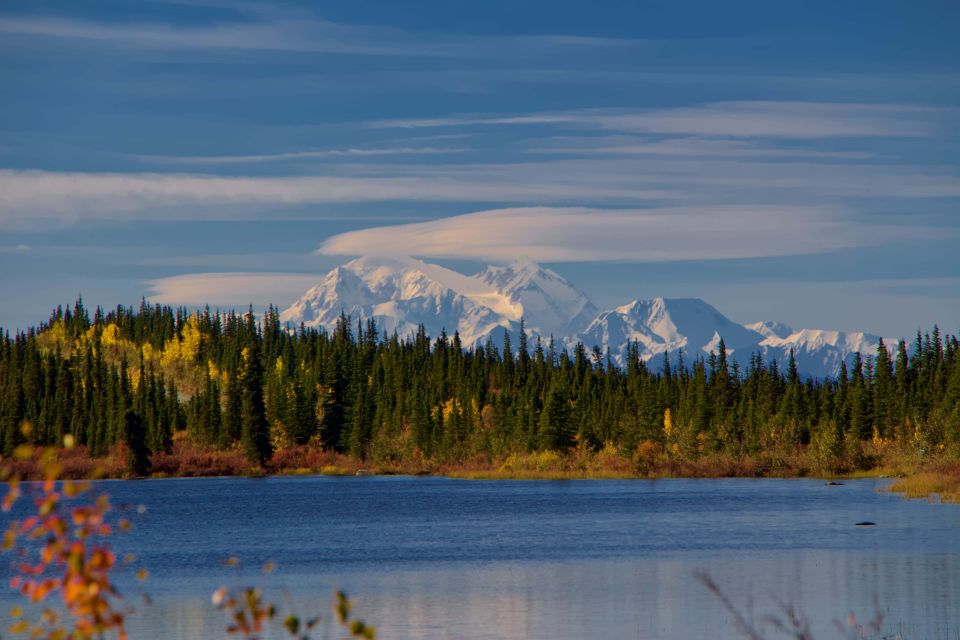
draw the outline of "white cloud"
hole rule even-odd
[[[310,150],[267,154],[209,156],[172,156],[140,155],[136,156],[139,161],[150,163],[184,165],[248,164],[333,158],[346,158],[355,157],[360,158],[397,155],[428,155],[462,153],[465,148],[447,147],[394,147],[392,148],[357,148]]]
[[[797,204],[822,204],[840,199],[871,197],[907,198],[943,198],[960,197],[960,175],[952,165],[914,165],[861,162],[821,162],[800,160],[771,162],[758,158],[727,158],[717,155],[659,157],[655,154],[606,154],[597,156],[495,164],[416,164],[366,165],[358,169],[367,173],[421,178],[428,181],[447,180],[475,184],[498,184],[507,189],[530,186],[540,190],[542,196],[533,200],[534,204],[563,200],[552,196],[583,188],[584,197],[577,204],[589,203],[587,193],[605,188],[609,200],[624,201],[630,190],[646,187],[672,193],[671,203],[775,202]]]
[[[0,16],[0,33],[23,36],[75,40],[140,49],[177,50],[249,50],[363,55],[473,58],[506,57],[522,53],[547,53],[565,50],[580,51],[587,49],[636,46],[643,41],[570,35],[481,36],[460,34],[415,33],[388,26],[338,23],[305,15],[293,15],[282,12],[245,12],[250,8],[235,4],[231,8],[247,14],[243,20],[196,26],[177,25],[152,22],[106,22],[42,16]]]
[[[546,125],[647,134],[744,137],[815,138],[848,137],[908,137],[933,135],[934,129],[929,120],[930,115],[943,110],[909,105],[770,101],[737,101],[712,103],[694,107],[679,107],[664,109],[634,110],[595,109],[524,114],[505,116],[464,116],[372,121],[369,126],[377,128],[418,128],[529,125]]]
[[[250,305],[263,306],[271,303],[284,306],[296,299],[306,290],[318,282],[321,276],[305,274],[250,272],[229,272],[225,273],[204,273],[188,274],[152,280],[147,282],[149,298],[154,302],[164,304],[240,306]]]
[[[835,151],[762,145],[741,139],[734,140],[718,138],[686,137],[659,138],[655,137],[620,135],[605,136],[599,135],[558,137],[544,138],[537,142],[538,146],[528,149],[527,153],[548,154],[618,156],[646,155],[674,157],[739,158],[810,158],[860,160],[873,158],[875,154],[855,151]]]
[[[530,207],[484,211],[427,222],[366,229],[339,234],[325,241],[317,251],[327,255],[406,254],[437,258],[454,258],[501,261],[524,257],[546,262],[614,260],[645,261],[700,260],[775,256],[819,252],[909,236],[911,232],[900,227],[867,226],[855,224],[834,208],[775,206],[729,206],[702,208],[612,209]]]
[[[90,219],[238,219],[288,216],[291,208],[315,205],[388,202],[502,203],[507,205],[690,206],[709,207],[726,204],[777,202],[782,205],[838,205],[863,208],[856,200],[866,198],[928,199],[960,197],[960,178],[953,167],[836,162],[826,163],[790,161],[767,162],[717,156],[695,156],[644,154],[611,154],[604,157],[496,164],[333,164],[325,168],[343,175],[249,176],[179,173],[95,173],[0,170],[0,223],[26,227]],[[317,214],[325,217],[349,215],[328,209]],[[909,210],[900,205],[901,214],[909,218]]]
[[[398,200],[462,202],[467,201],[501,202],[515,200],[567,201],[581,198],[606,199],[627,198],[639,200],[668,197],[676,195],[662,189],[602,184],[566,184],[547,175],[538,182],[505,181],[494,176],[476,179],[468,175],[459,178],[438,176],[360,177],[317,176],[271,177],[223,176],[199,174],[123,173],[77,173],[34,171],[0,170],[0,221],[11,223],[34,223],[50,218],[73,220],[85,218],[129,218],[192,219],[202,213],[212,217],[241,215],[246,207],[263,208],[308,204],[370,202]]]
[[[397,42],[404,34],[393,29],[372,27],[354,27],[321,20],[285,20],[238,22],[199,26],[170,25],[154,23],[109,23],[60,18],[38,17],[5,17],[0,20],[0,33],[91,41],[150,49],[227,49],[387,55],[433,55],[434,51],[413,42]]]

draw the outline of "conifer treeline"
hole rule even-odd
[[[609,443],[628,453],[647,442],[688,457],[716,451],[753,455],[769,448],[812,444],[831,455],[841,456],[859,440],[908,442],[920,449],[960,446],[960,347],[956,336],[917,335],[915,345],[880,346],[877,355],[843,368],[837,381],[801,380],[792,357],[786,372],[754,353],[739,363],[722,349],[686,364],[678,353],[655,372],[647,368],[634,345],[621,368],[600,352],[578,345],[572,354],[519,333],[518,343],[465,349],[456,334],[432,339],[422,330],[408,338],[381,335],[373,322],[353,322],[344,316],[333,331],[283,328],[273,307],[257,322],[252,313],[237,315],[146,305],[89,314],[80,301],[71,309],[58,308],[40,328],[0,339],[0,432],[4,456],[22,442],[54,446],[68,434],[96,455],[106,455],[118,442],[130,443],[133,423],[150,451],[170,451],[176,433],[185,431],[195,441],[221,447],[242,446],[252,462],[268,462],[274,447],[310,443],[382,462],[417,458],[452,461],[540,450],[562,450],[575,444],[598,448]]]

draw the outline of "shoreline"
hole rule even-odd
[[[494,459],[476,458],[458,462],[431,461],[415,456],[409,461],[363,461],[338,453],[305,446],[278,450],[268,465],[261,467],[250,464],[239,449],[215,449],[180,440],[171,452],[153,454],[152,471],[141,479],[306,476],[386,476],[397,475],[443,477],[463,480],[550,481],[573,480],[627,480],[747,478],[812,479],[831,481],[862,479],[891,479],[888,490],[911,499],[922,498],[944,502],[960,502],[960,460],[945,455],[929,459],[912,458],[902,452],[886,451],[869,459],[875,464],[866,468],[837,470],[817,466],[808,451],[766,452],[754,457],[712,453],[695,459],[679,459],[663,455],[640,460],[628,458],[612,450],[588,451],[577,447],[565,453],[547,452],[516,454]],[[91,458],[83,447],[54,451],[63,479],[79,480],[136,479],[127,470],[122,449],[102,458]],[[4,460],[17,476],[25,480],[40,478],[37,455],[28,458]]]

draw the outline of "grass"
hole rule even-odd
[[[914,473],[898,479],[889,487],[890,491],[900,493],[909,498],[917,498],[938,499],[942,502],[960,503],[960,461],[935,461]]]
[[[858,465],[848,460],[824,462],[812,447],[788,447],[754,453],[696,452],[683,456],[651,441],[642,443],[630,453],[608,445],[596,451],[581,444],[562,453],[550,451],[513,454],[499,457],[478,455],[456,462],[429,459],[416,454],[406,457],[398,454],[364,461],[309,445],[279,448],[264,469],[250,464],[239,447],[224,450],[194,442],[182,431],[175,437],[172,452],[153,454],[151,477],[261,476],[266,475],[427,475],[486,480],[560,480],[649,478],[798,477],[840,478],[885,477],[898,478],[888,489],[913,499],[937,496],[943,501],[960,502],[960,459],[949,451],[922,458],[907,448],[877,447],[865,442],[857,452]],[[128,477],[121,448],[102,458],[91,458],[83,446],[58,452],[65,479]],[[22,478],[40,477],[33,460],[11,461]]]

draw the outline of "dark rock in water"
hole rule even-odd
[[[845,483],[833,481],[828,481],[825,486],[843,486],[844,484]]]
[[[859,522],[855,523],[855,526],[875,526],[876,524],[875,522],[867,521],[861,521],[863,522]]]

